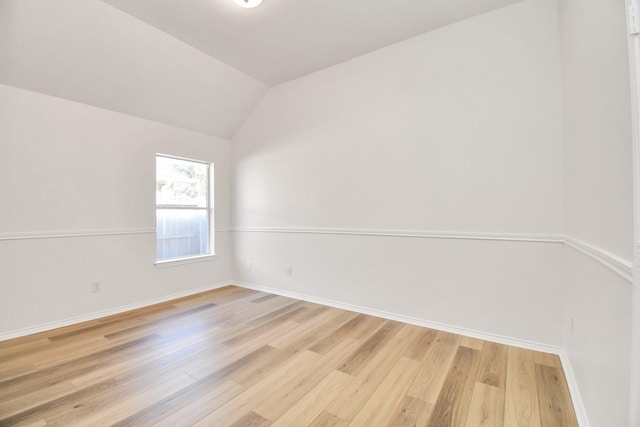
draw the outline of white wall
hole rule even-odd
[[[230,237],[228,232],[216,232],[216,259],[200,263],[159,269],[155,267],[155,153],[159,152],[209,161],[215,163],[215,188],[216,222],[219,227],[229,226],[230,217],[230,145],[226,140],[141,119],[106,110],[0,84],[0,193],[2,197],[0,215],[0,335],[26,328],[127,305],[230,280]],[[107,236],[24,239],[25,235],[47,235],[84,233],[107,233]],[[91,294],[91,281],[103,281],[103,293]]]
[[[244,120],[267,90],[267,86],[161,31],[99,0],[1,0],[0,5],[0,83],[53,95],[225,138],[230,137]]]
[[[234,171],[234,218],[236,227],[445,231],[464,233],[550,235],[563,232],[560,70],[556,2],[548,0],[529,0],[428,33],[272,89],[233,139]],[[418,239],[404,238],[264,233],[245,231],[235,235],[236,279],[450,324],[550,344],[560,344],[560,301],[542,296],[556,293],[559,245],[548,243]],[[293,265],[294,276],[284,278],[284,265]],[[256,267],[248,271],[248,257]]]
[[[631,263],[633,238],[632,152],[629,71],[625,13],[625,2],[620,0],[559,0],[563,67],[566,233],[572,238],[580,240],[605,253],[610,253]],[[565,344],[592,426],[628,426],[631,324],[631,283],[571,247],[565,250]],[[574,332],[570,327],[573,318]]]
[[[595,427],[620,426],[628,426],[629,392],[629,383],[631,356],[631,288],[630,283],[604,266],[570,247],[565,247],[563,261],[566,270],[564,280],[565,319],[563,328],[565,336],[564,345],[570,361],[591,426]]]
[[[566,233],[592,243],[614,254],[628,259],[632,257],[633,231],[633,194],[629,65],[624,1],[612,0],[602,1],[560,0],[563,69],[565,165],[566,208]]]
[[[237,225],[423,229],[554,234],[562,232],[562,180],[559,55],[554,1],[532,0],[489,13],[406,41],[272,89],[248,121],[233,138],[237,180],[235,200]]]
[[[283,291],[321,298],[340,304],[349,304],[398,316],[455,327],[470,332],[490,333],[500,337],[516,338],[525,346],[527,341],[545,344],[561,344],[561,331],[557,329],[560,308],[548,293],[560,287],[557,276],[562,248],[560,244],[471,240],[281,233],[240,233],[234,235],[235,279],[246,283],[267,286]],[[292,266],[292,276],[285,276],[285,266]]]

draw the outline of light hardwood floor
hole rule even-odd
[[[577,426],[576,419],[558,356],[483,341],[237,287],[229,287],[118,315],[0,343],[0,426],[191,426],[508,426]]]

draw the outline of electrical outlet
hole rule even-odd
[[[286,276],[292,276],[292,267],[290,266],[285,266],[285,272]]]
[[[93,283],[92,281],[91,287],[92,293],[98,293],[102,292],[102,282],[98,281],[94,281]]]
[[[248,270],[252,270],[253,265],[251,260],[247,260],[247,266]]]

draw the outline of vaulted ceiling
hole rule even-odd
[[[242,9],[229,0],[102,0],[107,3],[181,40],[256,79],[270,85],[275,85],[336,64],[366,53],[475,15],[514,3],[520,0],[264,0],[261,5],[253,9]]]
[[[229,0],[0,0],[0,83],[71,100],[229,139],[244,122],[272,86],[300,77],[449,24],[514,3],[520,0],[264,0],[256,9],[243,9]]]

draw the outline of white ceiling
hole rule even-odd
[[[246,74],[270,85],[275,85],[342,62],[363,54],[478,14],[514,3],[520,0],[265,0],[256,9],[242,9],[230,0],[102,0],[209,54]]]

